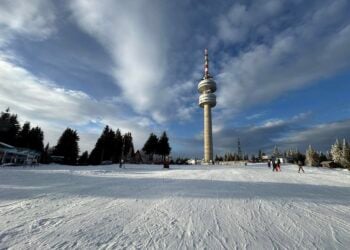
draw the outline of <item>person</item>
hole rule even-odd
[[[272,163],[273,171],[276,171],[276,164],[275,159],[272,159]]]
[[[278,157],[277,164],[276,171],[281,171],[281,162],[279,158]]]
[[[299,174],[301,170],[303,173],[305,173],[305,172],[303,168],[303,164],[304,165],[302,161],[300,160],[298,160],[298,165],[299,167],[298,172]]]
[[[124,160],[122,158],[120,161],[119,168],[122,168]]]
[[[271,167],[271,162],[272,161],[268,160],[267,164],[270,169]]]

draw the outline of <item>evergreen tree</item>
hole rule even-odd
[[[79,157],[78,164],[81,165],[88,165],[88,159],[89,159],[88,155],[88,151],[84,151],[82,155]]]
[[[17,137],[17,141],[16,145],[19,147],[27,148],[29,147],[30,137],[30,133],[31,127],[30,129],[30,124],[29,122],[25,122],[22,127],[22,128],[19,132]]]
[[[237,146],[237,152],[238,160],[242,160],[243,158],[243,154],[242,153],[240,140],[238,137]]]
[[[27,147],[30,149],[35,150],[39,152],[43,152],[44,148],[43,139],[44,141],[44,135],[42,130],[38,126],[36,127],[31,129],[29,133],[29,142],[27,143]]]
[[[158,142],[158,138],[155,134],[151,133],[148,139],[145,143],[143,148],[141,150],[145,152],[145,154],[149,155],[150,160],[153,161],[153,157],[155,153],[157,153]]]
[[[319,156],[315,150],[313,149],[311,145],[310,144],[306,152],[306,164],[309,166],[318,166],[319,164]]]
[[[41,156],[41,163],[45,164],[49,164],[51,161],[50,154],[50,150],[49,143],[47,143],[47,145],[45,147]]]
[[[261,149],[260,149],[258,153],[258,160],[261,161],[262,161],[263,155],[263,153]]]
[[[129,132],[130,133],[126,133],[123,137],[123,156],[124,160],[126,160],[134,155],[134,151],[133,140],[131,133]]]
[[[319,154],[319,159],[320,163],[324,161],[327,161],[328,160],[326,155],[322,152]]]
[[[111,161],[114,163],[118,163],[122,158],[126,159],[135,155],[134,151],[133,140],[132,136],[130,132],[122,136],[120,131],[118,128],[115,132],[107,126],[106,126],[103,131],[101,135],[97,141],[94,148],[91,152],[89,159],[89,163],[94,165],[98,165],[103,161]]]
[[[332,159],[335,163],[340,164],[341,164],[342,156],[342,148],[337,138],[335,143],[335,145],[334,143],[331,147],[331,151],[330,152],[332,156]]]
[[[159,137],[157,148],[157,154],[161,155],[164,161],[166,155],[167,157],[170,154],[171,150],[171,148],[169,144],[169,140],[165,131],[164,131],[160,138]]]
[[[79,151],[78,140],[79,142],[79,137],[76,131],[69,128],[67,128],[63,133],[59,139],[56,146],[55,145],[54,153],[55,155],[62,156],[64,157],[63,162],[65,164],[71,165],[75,165],[76,163]]]
[[[18,133],[20,129],[20,125],[17,119],[17,115],[13,114],[11,114],[9,108],[6,111],[1,113],[0,118],[0,141],[4,143],[12,145],[16,145],[16,141]]]
[[[93,150],[92,151],[89,160],[90,164],[97,165],[101,163],[103,161],[111,161],[114,159],[115,153],[115,132],[107,125],[104,129],[101,135],[98,139]]]
[[[215,157],[215,162],[218,162],[220,159],[217,154]]]
[[[123,137],[119,129],[117,129],[115,133],[113,148],[113,162],[115,163],[119,163],[122,157],[123,151],[123,144],[124,146]]]

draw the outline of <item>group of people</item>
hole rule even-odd
[[[270,169],[272,164],[273,170],[273,171],[280,172],[281,170],[281,163],[280,159],[277,159],[277,161],[274,159],[270,160],[272,161],[268,160],[268,166]]]
[[[281,170],[281,163],[280,159],[277,159],[277,161],[274,159],[270,160],[268,160],[268,167],[271,168],[271,164],[273,168],[273,172],[276,171],[276,172],[280,172]],[[299,174],[301,170],[304,174],[305,172],[303,168],[304,163],[300,160],[298,162],[298,167],[299,167],[298,172]]]

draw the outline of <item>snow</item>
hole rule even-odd
[[[0,249],[73,249],[204,249],[281,249],[285,248],[304,249],[350,249],[350,172],[346,170],[335,170],[305,167],[306,174],[297,174],[297,165],[282,166],[282,172],[273,172],[264,165],[257,164],[245,166],[171,166],[171,170],[163,170],[161,166],[141,165],[126,165],[126,169],[119,169],[117,165],[80,167],[53,165],[42,165],[36,168],[0,168]]]

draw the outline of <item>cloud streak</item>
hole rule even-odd
[[[302,88],[320,79],[325,78],[350,67],[350,63],[348,59],[350,55],[350,20],[346,10],[350,7],[347,1],[339,0],[335,1],[325,1],[301,6],[295,3],[282,5],[283,1],[268,1],[262,11],[256,12],[262,2],[257,1],[249,5],[234,5],[230,11],[221,20],[232,20],[227,22],[221,21],[218,24],[220,36],[224,44],[229,45],[243,43],[242,48],[235,57],[226,55],[227,60],[223,61],[220,76],[220,85],[218,96],[218,106],[233,111],[240,110],[244,107],[255,105],[259,103],[265,103],[278,97],[289,91]],[[299,11],[288,12],[289,7]]]
[[[136,146],[141,147],[150,129],[154,125],[145,117],[138,116],[130,117],[126,116],[121,110],[123,109],[121,104],[112,100],[96,100],[83,92],[61,88],[57,84],[35,76],[23,68],[10,61],[6,55],[0,53],[0,107],[5,108],[10,106],[12,111],[19,114],[22,121],[30,121],[34,124],[39,125],[45,132],[45,141],[55,144],[59,136],[67,126],[78,129],[82,140],[82,149],[84,150],[92,148],[98,135],[101,133],[102,125],[107,124],[115,128],[119,128],[124,132],[131,131],[135,137]]]

